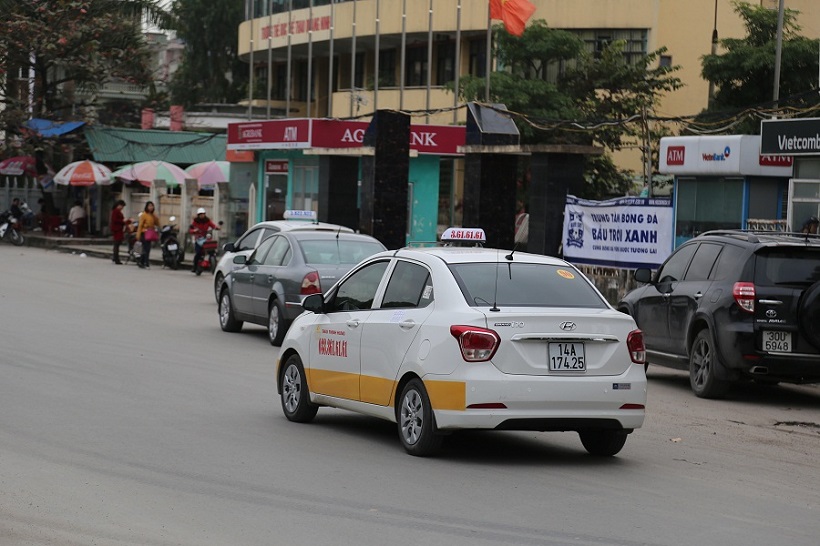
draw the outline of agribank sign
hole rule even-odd
[[[563,257],[570,262],[626,268],[647,267],[658,268],[671,252],[673,243],[673,210],[671,200],[667,198],[644,198],[632,197],[601,201],[590,201],[567,195],[564,214],[563,245]]]
[[[230,150],[308,148],[317,148],[340,149],[361,147],[369,122],[303,118],[297,119],[271,120],[256,122],[229,123],[227,148]],[[410,132],[410,148],[421,154],[446,155],[459,155],[457,149],[465,143],[466,128],[461,126],[411,125]]]

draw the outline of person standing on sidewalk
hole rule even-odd
[[[122,264],[119,257],[119,249],[124,237],[125,220],[122,211],[126,203],[122,200],[116,201],[112,210],[109,225],[113,239],[113,250],[112,261],[116,264]]]
[[[151,244],[159,239],[158,227],[161,222],[155,212],[154,202],[148,201],[145,206],[143,212],[139,217],[139,222],[137,232],[137,240],[141,241],[142,245],[142,252],[141,261],[138,266],[141,268],[150,268],[150,261],[149,263]]]

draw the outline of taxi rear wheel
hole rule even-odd
[[[579,431],[579,436],[584,447],[591,455],[598,456],[613,456],[620,452],[625,444],[627,437],[627,432],[620,430],[593,430],[589,431]]]
[[[399,399],[399,405],[397,409],[398,432],[402,445],[409,454],[416,456],[429,456],[439,450],[442,444],[443,438],[436,430],[435,420],[430,402],[422,381],[418,379],[412,379],[405,386]]]
[[[284,370],[280,378],[280,387],[282,408],[285,415],[288,420],[302,423],[311,421],[315,416],[318,410],[318,406],[310,402],[310,397],[302,363],[300,357],[295,354],[289,357],[285,363]]]

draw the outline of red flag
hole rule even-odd
[[[502,20],[506,30],[510,34],[520,37],[524,31],[526,23],[535,11],[536,7],[527,0],[490,0],[490,13],[491,19]]]

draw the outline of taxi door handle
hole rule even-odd
[[[347,321],[347,325],[352,328],[356,328],[359,326],[360,322],[360,320],[358,319],[352,319]]]
[[[399,323],[400,328],[407,330],[414,328],[416,324],[412,319],[408,319]]]
[[[274,276],[269,274],[268,279],[269,284],[273,284],[274,278]]]
[[[251,282],[252,283],[254,278],[254,274],[250,274],[249,277],[249,282]]]
[[[700,299],[703,295],[703,293],[699,291],[700,292],[695,293],[694,296],[695,299]]]

